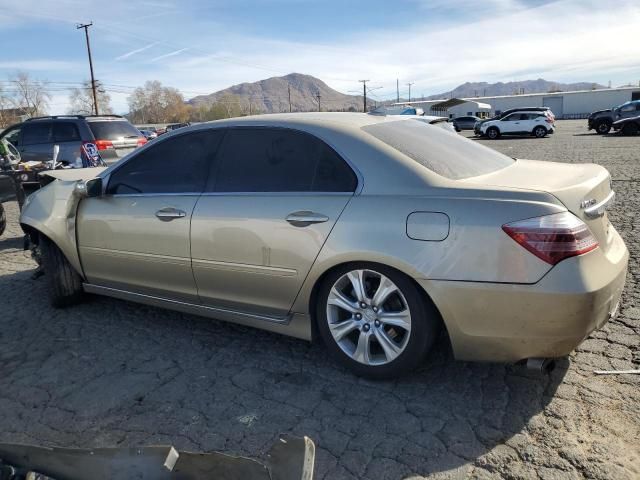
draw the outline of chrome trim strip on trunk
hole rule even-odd
[[[166,308],[196,315],[237,323],[264,328],[261,324],[266,321],[273,324],[286,325],[290,322],[291,318],[290,314],[280,317],[254,314],[227,309],[196,304],[149,295],[96,285],[88,283],[83,283],[83,288],[85,292],[112,297],[158,307]]]
[[[616,193],[612,190],[605,199],[598,203],[594,205],[584,209],[585,215],[590,218],[598,218],[604,215],[606,207],[610,205],[613,201]]]

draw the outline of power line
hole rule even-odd
[[[94,110],[96,115],[100,114],[99,113],[98,101],[97,99],[96,84],[94,74],[90,44],[89,36],[88,32],[88,28],[94,24],[91,22],[87,24],[80,24],[76,25],[76,29],[84,29],[85,33],[86,42],[89,62],[91,79],[91,86],[93,94],[94,106]]]

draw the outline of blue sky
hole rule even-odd
[[[332,87],[346,93],[360,88],[359,79],[369,78],[377,99],[395,97],[395,81],[413,82],[412,95],[426,95],[444,91],[466,81],[507,81],[541,77],[556,81],[593,81],[617,85],[640,81],[640,44],[637,40],[640,21],[640,1],[618,0],[613,9],[608,2],[585,0],[533,1],[517,0],[350,0],[183,0],[55,0],[0,0],[0,38],[3,53],[0,63],[0,80],[18,70],[26,70],[34,77],[51,81],[51,113],[64,113],[67,108],[68,87],[89,77],[83,33],[74,27],[77,22],[94,21],[91,36],[96,76],[110,93],[116,112],[127,111],[127,94],[146,80],[156,79],[183,92],[187,98],[235,84],[293,72],[307,73],[323,79]]]

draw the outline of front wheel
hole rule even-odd
[[[497,139],[500,135],[498,128],[494,127],[490,127],[486,132],[486,136],[490,139]]]
[[[332,356],[357,375],[378,379],[396,377],[408,373],[420,364],[433,344],[440,324],[440,317],[433,304],[426,300],[413,282],[402,274],[385,266],[373,264],[349,264],[330,273],[321,285],[316,306],[316,315],[319,331]]]
[[[71,265],[57,245],[46,237],[41,235],[39,242],[39,246],[42,256],[42,261],[49,288],[49,298],[51,303],[54,307],[59,308],[73,305],[81,302],[84,295],[81,278]]]
[[[546,136],[547,134],[547,129],[543,126],[536,126],[533,131],[533,135],[537,138],[542,138]]]
[[[598,134],[608,134],[612,127],[612,126],[609,122],[603,121],[596,126],[596,130]]]
[[[0,236],[5,232],[6,226],[6,213],[2,204],[1,202],[0,205]]]

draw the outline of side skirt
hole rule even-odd
[[[84,292],[95,294],[167,309],[248,326],[307,340],[311,340],[311,328],[309,316],[304,314],[290,313],[283,317],[266,316],[195,304],[144,294],[86,283],[83,283]]]

